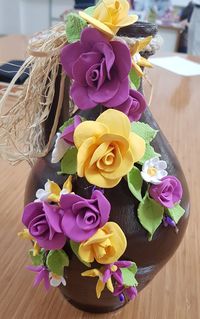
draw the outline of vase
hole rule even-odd
[[[180,165],[172,149],[152,115],[149,109],[147,108],[141,120],[155,129],[159,131],[152,144],[157,152],[161,154],[162,159],[166,161],[168,165],[168,173],[175,176],[181,181],[183,189],[183,197],[180,205],[185,209],[185,213],[178,224],[179,231],[175,232],[173,228],[165,227],[161,224],[154,235],[152,241],[148,241],[146,232],[139,222],[136,212],[139,204],[138,200],[132,195],[124,178],[116,187],[110,189],[106,189],[104,194],[111,204],[111,211],[110,220],[116,222],[121,228],[126,236],[128,245],[124,255],[120,258],[123,260],[133,260],[138,265],[138,271],[136,277],[138,281],[138,291],[141,291],[153,278],[172,256],[178,247],[183,237],[187,226],[189,214],[189,196],[186,181]],[[105,290],[102,294],[101,298],[97,299],[95,294],[96,278],[89,278],[81,277],[81,273],[88,268],[78,260],[71,250],[68,243],[65,247],[70,259],[70,266],[65,268],[65,276],[67,283],[66,287],[60,287],[60,291],[71,304],[78,308],[88,312],[99,313],[103,313],[113,311],[124,306],[127,302],[126,300],[122,301]],[[60,164],[52,164],[51,159],[52,149],[47,156],[38,160],[32,169],[28,179],[25,194],[25,204],[34,200],[37,189],[42,188],[45,183],[48,179],[55,181],[61,186],[66,179],[66,176],[59,176],[56,172],[60,170]],[[156,26],[150,23],[138,22],[131,26],[121,29],[118,35],[132,37],[145,37],[151,35],[155,36],[156,32]],[[86,198],[90,198],[93,186],[88,183],[84,178],[77,177],[73,181],[73,188],[76,193]],[[58,76],[56,87],[54,100],[50,115],[45,124],[44,131],[47,139],[54,117],[57,103],[60,77]],[[66,83],[66,93],[63,102],[63,107],[58,126],[59,128],[69,116],[69,81],[67,78]],[[100,106],[88,111],[78,113],[89,119],[96,119],[100,112]],[[144,53],[146,58],[153,53],[148,51]]]

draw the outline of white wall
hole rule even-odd
[[[20,0],[0,0],[0,34],[11,34],[16,33],[14,34],[20,33],[20,21],[19,6]]]

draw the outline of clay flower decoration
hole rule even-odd
[[[139,92],[136,90],[130,89],[128,98],[125,102],[120,105],[116,106],[115,109],[120,111],[126,114],[131,122],[136,121],[138,121],[145,110],[147,106],[144,96]]]
[[[60,204],[64,211],[64,215],[62,221],[62,229],[65,235],[75,242],[81,242],[89,238],[96,233],[96,231],[104,225],[108,221],[111,208],[110,204],[101,191],[95,190],[92,194],[91,199],[86,199],[74,194],[64,195],[61,197]]]
[[[147,45],[151,42],[152,38],[152,35],[141,40],[137,40],[131,47],[130,50],[132,57],[132,65],[136,72],[139,77],[142,77],[144,74],[141,67],[147,67],[151,68],[152,66],[152,64],[146,59],[141,56],[139,52],[140,52],[145,49]]]
[[[66,237],[63,233],[61,227],[61,222],[63,215],[63,210],[59,207],[55,205],[51,205],[46,202],[33,202],[25,206],[23,214],[22,219],[23,224],[27,227],[31,236],[38,242],[39,246],[48,250],[55,249],[61,249],[64,245],[66,241]]]
[[[117,34],[118,30],[123,27],[130,25],[136,22],[138,19],[137,15],[128,16],[130,6],[128,0],[101,0],[96,6],[91,16],[85,12],[79,12],[80,16],[84,19],[90,24],[94,27],[107,35],[107,36],[112,37]]]
[[[38,286],[42,281],[43,279],[45,287],[47,291],[50,289],[49,270],[48,272],[48,269],[44,266],[27,266],[29,267],[25,267],[29,270],[37,273],[36,278],[35,276],[34,286]]]
[[[86,271],[82,273],[81,272],[81,276],[86,277],[99,277],[99,278],[96,285],[96,293],[98,300],[101,296],[101,294],[105,287],[106,286],[109,291],[113,293],[114,291],[114,289],[111,278],[108,278],[105,282],[103,279],[103,272],[97,269],[92,269],[87,271]]]
[[[51,272],[49,274],[49,278],[50,284],[52,287],[56,287],[60,286],[61,283],[64,286],[66,286],[66,281],[64,277],[62,276],[60,276]]]
[[[115,296],[119,296],[121,301],[124,301],[124,293],[128,298],[130,300],[134,300],[137,295],[137,291],[136,287],[133,286],[129,287],[125,287],[121,284],[118,284],[115,288],[113,294]]]
[[[80,177],[84,177],[92,184],[104,188],[111,188],[115,186],[120,182],[121,178],[127,174],[132,168],[134,163],[138,161],[143,157],[145,150],[145,143],[143,139],[136,134],[131,132],[131,126],[128,117],[120,111],[109,109],[101,114],[95,121],[86,121],[80,124],[76,129],[74,135],[75,144],[78,150],[77,161],[77,172]]]
[[[119,105],[126,101],[129,95],[129,80],[128,76],[131,68],[131,58],[129,49],[127,45],[119,41],[113,41],[109,42],[97,29],[87,27],[82,31],[80,41],[67,45],[62,49],[61,56],[61,63],[67,75],[74,80],[70,93],[75,104],[81,109],[89,109],[94,107],[98,104],[102,104],[105,106],[114,107]]]
[[[150,188],[149,193],[152,198],[163,206],[167,208],[172,208],[178,203],[179,203],[182,197],[183,191],[182,186],[179,180],[174,176],[167,176],[161,179],[161,183],[157,185],[152,185]]]
[[[41,249],[37,242],[30,234],[28,229],[24,229],[23,231],[18,233],[19,238],[28,240],[32,241],[33,245],[33,255],[34,257],[38,255],[39,254]]]
[[[85,241],[80,244],[78,253],[81,259],[86,262],[90,263],[96,261],[101,264],[110,264],[118,260],[122,256],[126,249],[127,243],[126,238],[124,234],[119,225],[113,222],[107,222],[102,228],[98,229],[96,233],[86,241]]]
[[[62,191],[58,184],[52,181],[48,180],[45,184],[45,185],[44,189],[38,189],[36,193],[36,196],[37,200],[35,201],[42,201],[53,202],[58,203],[60,199],[61,195],[71,193],[72,191],[72,176],[69,176],[63,186]]]
[[[64,128],[63,132],[61,133],[57,133],[57,140],[56,138],[54,149],[53,149],[51,162],[54,163],[56,163],[60,161],[61,160],[68,149],[69,147],[74,145],[73,137],[75,128],[81,123],[81,119],[80,116],[76,115],[75,115],[73,119],[73,123]]]
[[[149,160],[145,161],[145,162],[142,167],[141,175],[142,177],[146,182],[151,183],[156,185],[161,183],[161,180],[162,178],[167,176],[168,174],[166,170],[167,166],[167,164],[165,161],[161,160],[158,159],[160,158],[154,157]]]

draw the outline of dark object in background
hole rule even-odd
[[[0,66],[0,82],[10,83],[19,70],[22,65],[23,65],[24,61],[18,60],[13,60],[1,65]],[[29,69],[26,69],[24,73],[19,77],[15,84],[20,85],[22,85],[28,77],[29,75]]]
[[[180,36],[178,52],[185,53],[187,53],[188,34],[188,27],[187,25],[183,31]],[[191,1],[182,11],[180,17],[180,21],[181,21],[187,20],[189,23],[193,12],[194,7],[194,3]]]
[[[73,8],[78,9],[86,9],[87,7],[94,6],[95,4],[95,0],[84,0],[86,1],[82,0],[75,0],[75,7]]]

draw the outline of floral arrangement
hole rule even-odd
[[[75,105],[81,110],[92,109],[98,105],[102,105],[102,111],[96,120],[88,120],[76,114],[62,125],[57,135],[52,155],[52,163],[60,162],[60,170],[59,174],[66,175],[66,181],[62,187],[49,179],[41,190],[36,191],[35,201],[27,205],[24,209],[22,221],[26,228],[18,235],[23,238],[31,240],[33,246],[29,253],[33,263],[28,269],[36,273],[35,286],[43,280],[46,288],[67,284],[64,274],[64,268],[69,266],[70,262],[67,249],[71,249],[80,261],[89,269],[79,275],[86,277],[97,277],[96,294],[98,299],[105,287],[122,301],[133,299],[137,295],[136,264],[132,261],[122,259],[127,247],[126,236],[118,224],[110,219],[111,205],[104,193],[104,189],[116,187],[124,177],[131,193],[138,201],[137,215],[140,223],[148,233],[148,239],[151,240],[156,230],[162,223],[166,226],[171,226],[178,230],[177,223],[184,213],[184,209],[180,205],[183,190],[180,181],[174,176],[168,176],[166,162],[160,159],[160,154],[156,153],[151,143],[158,132],[146,124],[139,121],[146,108],[146,102],[143,95],[137,91],[143,73],[142,66],[151,67],[150,63],[139,54],[151,40],[151,36],[137,42],[129,47],[124,41],[115,36],[119,28],[133,23],[137,20],[137,16],[128,16],[129,5],[126,0],[105,0],[77,15],[73,13],[69,14],[66,23],[67,42],[61,52],[61,63],[64,71],[71,80],[70,96]],[[84,198],[73,192],[73,182],[77,177],[86,179],[91,185],[91,198]],[[98,263],[99,267],[92,269],[92,262]]]

